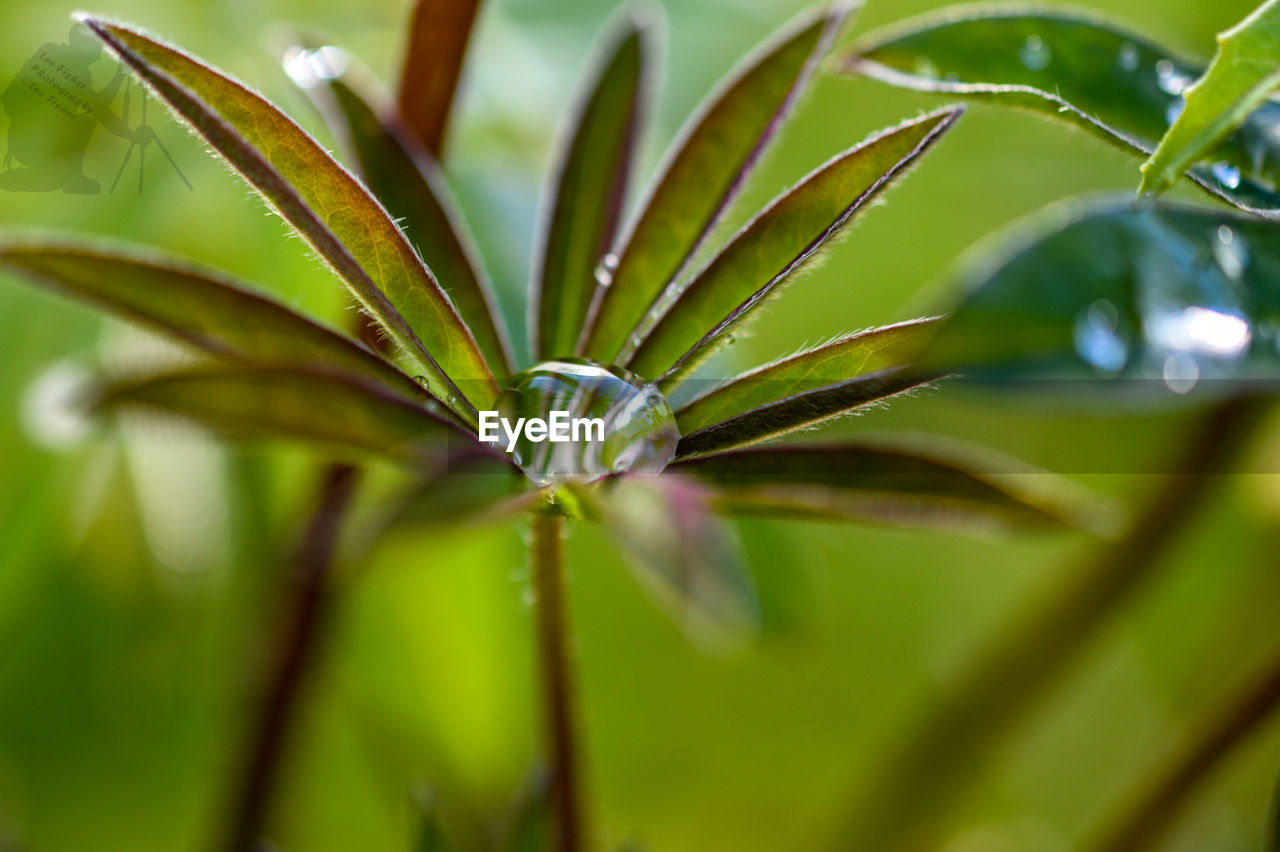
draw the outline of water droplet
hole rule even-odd
[[[424,375],[414,375],[413,379],[420,384],[424,385],[428,385],[428,378]]]
[[[1117,56],[1117,63],[1121,69],[1131,72],[1137,70],[1139,63],[1139,54],[1137,46],[1130,42],[1126,42],[1121,48]]]
[[[1032,34],[1026,38],[1019,50],[1019,57],[1023,65],[1031,71],[1041,71],[1048,67],[1052,58],[1052,52],[1040,36]]]
[[[1191,391],[1199,381],[1200,373],[1198,364],[1193,357],[1185,353],[1176,353],[1166,358],[1163,365],[1162,374],[1166,386],[1176,394],[1185,394]]]
[[[284,69],[299,86],[309,88],[339,77],[346,71],[349,65],[349,57],[343,49],[333,46],[324,46],[313,49],[292,46],[286,53],[283,60]]]
[[[621,368],[604,366],[584,359],[569,358],[541,363],[513,377],[502,391],[495,407],[503,422],[496,422],[497,441],[493,440],[493,430],[484,436],[505,452],[510,445],[512,460],[535,482],[543,486],[564,479],[592,479],[612,473],[659,473],[672,461],[679,435],[671,408],[656,386]],[[518,425],[520,418],[540,420],[548,426],[545,435],[540,427],[535,433]],[[511,431],[518,433],[512,442]]]
[[[1172,61],[1163,58],[1156,63],[1157,82],[1162,91],[1168,94],[1178,96],[1182,95],[1191,82],[1192,78],[1178,70]]]
[[[929,79],[937,79],[939,75],[937,68],[927,57],[921,56],[916,58],[914,65],[914,75]]]
[[[1221,161],[1211,165],[1210,170],[1214,178],[1225,187],[1233,190],[1239,187],[1241,180],[1241,173],[1239,168],[1229,162]]]
[[[596,267],[594,274],[596,279],[602,287],[607,287],[613,283],[613,277],[618,265],[619,260],[616,254],[610,253],[604,256]]]
[[[1217,240],[1213,245],[1213,252],[1215,260],[1226,276],[1232,279],[1238,279],[1243,273],[1249,262],[1249,253],[1243,238],[1237,239],[1231,228],[1225,225],[1220,225],[1217,230]]]
[[[81,442],[91,434],[93,425],[85,404],[85,397],[92,383],[92,376],[84,367],[72,360],[55,363],[43,371],[27,388],[22,399],[22,419],[27,437],[35,444],[51,449],[63,449]]]
[[[1170,352],[1221,358],[1232,358],[1242,354],[1252,339],[1252,331],[1248,320],[1240,316],[1199,306],[1191,306],[1178,310],[1166,311],[1153,316],[1147,321],[1146,332],[1152,342]]]
[[[1128,361],[1129,347],[1118,333],[1119,315],[1115,306],[1107,300],[1097,300],[1078,318],[1074,330],[1074,342],[1077,353],[1101,373],[1112,374],[1119,372]]]

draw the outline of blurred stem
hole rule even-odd
[[[562,852],[578,852],[581,848],[581,833],[574,732],[575,726],[569,653],[567,593],[563,554],[563,520],[558,514],[536,513],[533,518],[532,565],[535,596],[534,610],[542,680],[543,711],[548,753],[549,779],[557,851]]]
[[[1208,500],[1223,471],[1229,468],[1266,410],[1265,400],[1243,397],[1222,403],[1207,412],[1123,537],[1094,552],[1042,599],[1024,610],[1002,630],[948,692],[933,701],[880,772],[871,775],[875,785],[861,800],[839,841],[841,848],[896,850],[936,848],[944,820],[999,741],[1010,734],[1107,621],[1143,585],[1175,539]]]
[[[317,505],[309,520],[291,566],[292,570],[284,593],[283,614],[268,677],[246,746],[225,848],[229,852],[251,852],[259,848],[258,841],[271,804],[288,735],[302,690],[315,660],[326,612],[328,576],[339,529],[358,477],[358,467],[336,463],[325,469]]]
[[[1142,794],[1134,801],[1133,805],[1101,842],[1089,847],[1100,852],[1137,852],[1155,848],[1168,831],[1198,785],[1265,724],[1280,706],[1280,657],[1276,657],[1220,707],[1216,714],[1202,725]]]

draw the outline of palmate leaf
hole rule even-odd
[[[474,444],[474,436],[424,407],[379,386],[353,377],[297,368],[216,366],[185,370],[134,380],[121,381],[102,388],[93,402],[98,409],[140,409],[174,415],[233,438],[299,440],[346,453],[373,454],[408,463],[435,463],[444,457],[451,444],[456,447]]]
[[[1159,192],[1171,186],[1185,170],[1231,134],[1265,103],[1280,83],[1280,0],[1269,0],[1234,27],[1218,35],[1218,51],[1211,65],[1201,78],[1184,91],[1185,107],[1148,161],[1142,166],[1144,191]]]
[[[1144,38],[1125,31],[1095,17],[1028,6],[982,4],[925,16],[865,38],[842,60],[842,68],[898,86],[1007,104],[1066,120],[1123,149],[1149,157],[1183,107],[1185,89],[1203,70]],[[1280,120],[1280,105],[1268,103],[1251,116],[1239,132],[1208,153],[1213,162],[1196,166],[1188,175],[1205,190],[1234,205],[1268,217],[1279,217],[1280,141],[1272,131]]]
[[[962,113],[964,108],[949,108],[908,122],[876,136],[817,169],[746,225],[710,263],[685,286],[652,328],[626,366],[642,375],[662,376],[658,385],[669,393],[697,363],[721,345],[729,331],[743,321],[879,195],[950,128]]]
[[[811,390],[804,390],[757,407],[728,419],[683,435],[677,446],[676,459],[686,459],[764,442],[880,403],[887,399],[928,385],[933,378],[914,367],[899,366],[886,368]]]
[[[815,70],[853,6],[842,2],[809,17],[795,30],[751,60],[704,106],[681,135],[616,256],[616,268],[603,270],[576,354],[611,364],[650,307],[691,258],[734,197]]]
[[[319,325],[275,301],[244,288],[217,273],[169,258],[42,240],[0,242],[0,265],[53,290],[80,299],[131,321],[139,322],[217,357],[266,366],[312,366],[350,374],[379,383],[411,399],[427,397],[425,390],[415,381],[356,342]]]
[[[373,83],[338,48],[313,44],[294,47],[286,54],[285,67],[324,116],[365,184],[395,218],[453,304],[493,371],[502,379],[511,374],[512,355],[492,289],[437,161],[400,127],[387,105],[377,105]]]
[[[733,639],[756,630],[759,625],[759,608],[753,581],[741,561],[739,551],[722,522],[712,513],[707,489],[691,479],[666,472],[657,476],[615,477],[605,481],[598,490],[582,490],[592,512],[616,540],[641,584],[696,638],[714,642]]]
[[[416,0],[409,30],[407,49],[402,67],[399,91],[399,111],[418,140],[437,160],[442,157],[445,133],[472,28],[482,0]]]
[[[1280,308],[1280,224],[1226,211],[1170,203],[1134,204],[1126,199],[1073,205],[1036,217],[1026,236],[960,274],[961,303],[916,360],[922,369],[962,369],[970,375],[998,379],[1081,379],[1088,390],[1123,384],[1129,400],[1145,389],[1141,399],[1154,401],[1208,386],[1219,392],[1255,391],[1280,379],[1280,352],[1277,348]],[[1070,383],[1055,381],[1052,390],[1061,392]]]
[[[833,385],[859,376],[910,363],[936,328],[937,319],[922,319],[896,324],[845,336],[824,345],[812,348],[753,370],[696,398],[675,412],[681,434],[688,435],[781,399]]]
[[[855,520],[966,531],[1015,526],[1109,530],[1109,514],[1066,482],[975,447],[943,451],[932,441],[927,449],[901,445],[857,444],[751,449],[678,462],[670,470],[708,481],[717,487],[715,502],[720,510],[735,514]]]
[[[535,360],[564,356],[574,349],[596,287],[596,268],[616,237],[627,191],[641,115],[647,60],[645,24],[630,15],[613,39],[607,55],[577,115],[559,165],[555,190],[545,214],[545,232],[541,241],[541,264],[535,264],[530,303],[537,312],[531,316]]]
[[[238,83],[185,54],[124,27],[93,18],[81,18],[115,54],[264,196],[346,283],[364,309],[375,318],[436,395],[464,419],[475,422],[475,403],[487,404],[497,395],[493,376],[473,338],[434,279],[381,205],[306,133],[270,103]],[[468,387],[465,396],[456,382]]]

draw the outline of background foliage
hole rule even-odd
[[[5,283],[0,299],[0,850],[167,850],[200,847],[218,823],[248,697],[261,667],[280,556],[292,544],[314,485],[307,457],[297,450],[225,450],[173,430],[76,436],[38,400],[69,371],[102,359],[124,364],[157,344],[64,301]],[[592,808],[603,836],[660,850],[809,849],[847,812],[850,796],[906,713],[942,688],[989,629],[1089,553],[1080,537],[968,540],[836,525],[739,523],[767,611],[764,640],[735,654],[703,656],[642,596],[597,531],[580,525],[569,543]],[[294,744],[273,833],[285,850],[411,849],[424,799],[438,798],[458,833],[475,835],[524,780],[536,739],[522,528],[509,524],[481,537],[461,528],[398,537],[344,579],[338,614]],[[1032,723],[974,774],[955,849],[1066,849],[1157,761],[1207,706],[1207,698],[1273,653],[1280,480],[1256,473],[1227,480],[1215,508],[1184,534],[1157,581],[1094,645]],[[1135,186],[1136,161],[1083,134],[1028,116],[976,104],[945,143],[748,337],[739,337],[727,358],[752,365],[843,330],[925,314],[948,302],[943,273],[959,253],[994,229],[1063,195]],[[450,174],[509,311],[522,287],[549,142],[611,2],[493,0],[482,16],[450,142]],[[190,192],[153,156],[141,195],[130,171],[114,195],[0,194],[0,225],[39,224],[162,245],[268,286],[291,304],[338,319],[341,291],[238,183],[153,103],[150,118],[196,189]],[[1123,497],[1141,495],[1160,483],[1149,474],[1185,432],[1189,414],[1064,419],[1055,412],[945,388],[841,424],[823,435],[927,430],[980,440]],[[296,21],[330,34],[390,80],[405,3],[116,1],[93,10],[136,21],[251,83],[324,138],[320,122],[272,58],[271,26]],[[738,56],[802,6],[798,1],[684,0],[667,4],[668,34],[658,136],[645,143],[648,165],[700,97]],[[734,224],[833,152],[940,100],[860,80],[821,77],[735,209]],[[1173,848],[1258,848],[1277,771],[1280,731],[1273,730],[1205,789]],[[1131,1],[1091,4],[1187,56],[1210,59],[1213,34],[1243,17],[1249,2]],[[5,2],[0,67],[14,72],[40,44],[64,39],[71,7]],[[872,1],[856,24],[859,33],[941,3]],[[85,171],[109,184],[127,142],[97,138]],[[1264,428],[1251,469],[1273,469],[1280,445]]]

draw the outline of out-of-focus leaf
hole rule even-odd
[[[1240,389],[1242,381],[1280,379],[1280,352],[1277,348],[1280,308],[1280,224],[1224,211],[1166,203],[1135,205],[1126,200],[1071,206],[1037,218],[1030,234],[1009,250],[989,253],[960,276],[961,304],[917,358],[921,369],[959,369],[981,378],[1033,380],[1077,379],[1088,390],[1098,390],[1099,380],[1133,379],[1122,384],[1131,399],[1136,390],[1150,389],[1141,399],[1166,398],[1208,385],[1224,393]],[[1051,384],[1057,394],[1070,384],[1060,381]]]
[[[979,449],[952,450],[944,456],[934,443],[927,449],[871,444],[754,449],[716,455],[677,463],[670,470],[703,479],[719,487],[715,501],[720,510],[734,513],[870,521],[901,525],[973,531],[1014,525],[1055,528],[1107,529],[1109,518],[1075,488],[1051,476]]]
[[[842,2],[806,18],[799,28],[751,60],[704,107],[682,135],[617,255],[616,262],[604,266],[577,354],[610,364],[658,297],[691,258],[745,180],[831,44],[852,6]]]
[[[834,384],[866,374],[909,363],[936,327],[937,319],[924,319],[905,322],[845,336],[828,343],[779,360],[742,375],[696,398],[675,412],[681,434],[688,435],[772,402]]]
[[[430,153],[437,158],[441,158],[447,124],[472,28],[482,0],[417,0],[410,25],[407,50],[402,68],[399,95],[399,110],[413,132]]]
[[[467,450],[448,458],[443,466],[418,482],[392,506],[390,516],[386,518],[385,525],[389,529],[480,524],[501,520],[533,506],[539,496],[528,479],[506,459],[487,452]]]
[[[759,608],[753,583],[725,526],[711,513],[706,488],[679,475],[665,473],[658,476],[631,476],[611,478],[590,495],[600,521],[619,543],[642,584],[675,615],[693,637],[714,642],[739,637],[759,628]]]
[[[625,200],[639,126],[646,62],[643,23],[629,15],[579,112],[561,157],[554,197],[546,213],[545,233],[541,241],[542,263],[534,278],[530,304],[536,306],[537,316],[531,317],[535,359],[540,360],[572,354],[597,283],[596,269],[614,241]]]
[[[760,406],[726,420],[683,435],[677,446],[676,459],[682,459],[714,453],[763,442],[850,413],[928,384],[932,379],[914,368],[890,367],[812,390],[805,390]]]
[[[1280,0],[1269,0],[1234,27],[1218,35],[1218,51],[1209,68],[1199,80],[1184,91],[1185,108],[1161,141],[1156,151],[1142,167],[1144,191],[1160,192],[1171,186],[1188,167],[1204,157],[1263,105],[1280,82]]]
[[[426,394],[419,384],[354,341],[317,324],[273,300],[248,290],[216,273],[171,259],[48,241],[14,241],[0,244],[0,264],[35,282],[166,333],[215,356],[264,365],[321,367],[348,373],[378,382],[412,399]]]
[[[489,404],[498,392],[493,376],[473,338],[434,279],[388,214],[360,183],[332,159],[309,135],[271,104],[242,85],[181,52],[124,27],[92,18],[82,19],[123,62],[253,185],[341,277],[361,304],[401,348],[416,373],[424,375],[432,392],[467,421],[475,423],[474,403]],[[465,396],[455,382],[468,387]]]
[[[362,179],[404,231],[474,337],[489,365],[501,379],[510,375],[512,362],[510,348],[490,285],[436,160],[399,126],[389,106],[378,104],[373,83],[338,47],[312,44],[292,47],[285,55],[285,68],[322,113]]]
[[[726,334],[753,312],[864,208],[898,178],[956,122],[963,107],[942,110],[888,130],[828,162],[781,196],[751,222],[681,290],[648,333],[641,332],[642,342],[626,366],[643,376],[663,376],[658,385],[668,392],[699,362],[724,341]]]
[[[434,461],[444,455],[449,445],[462,446],[473,438],[435,412],[370,383],[350,377],[298,369],[217,367],[189,370],[115,383],[102,389],[94,403],[99,409],[140,408],[175,415],[232,438],[300,440],[347,452],[373,453],[408,462]]]
[[[844,68],[898,86],[1003,103],[1062,118],[1125,150],[1149,156],[1183,108],[1185,90],[1203,71],[1150,41],[1092,17],[1025,6],[978,5],[923,17],[863,39],[842,62]],[[1267,103],[1237,133],[1209,153],[1214,162],[1196,166],[1188,175],[1204,189],[1236,206],[1270,217],[1279,217],[1280,144],[1274,131],[1280,121],[1280,105]]]
[[[515,799],[504,825],[503,836],[505,841],[500,848],[509,852],[553,852],[553,842],[550,786],[546,771],[536,767],[530,773]]]

